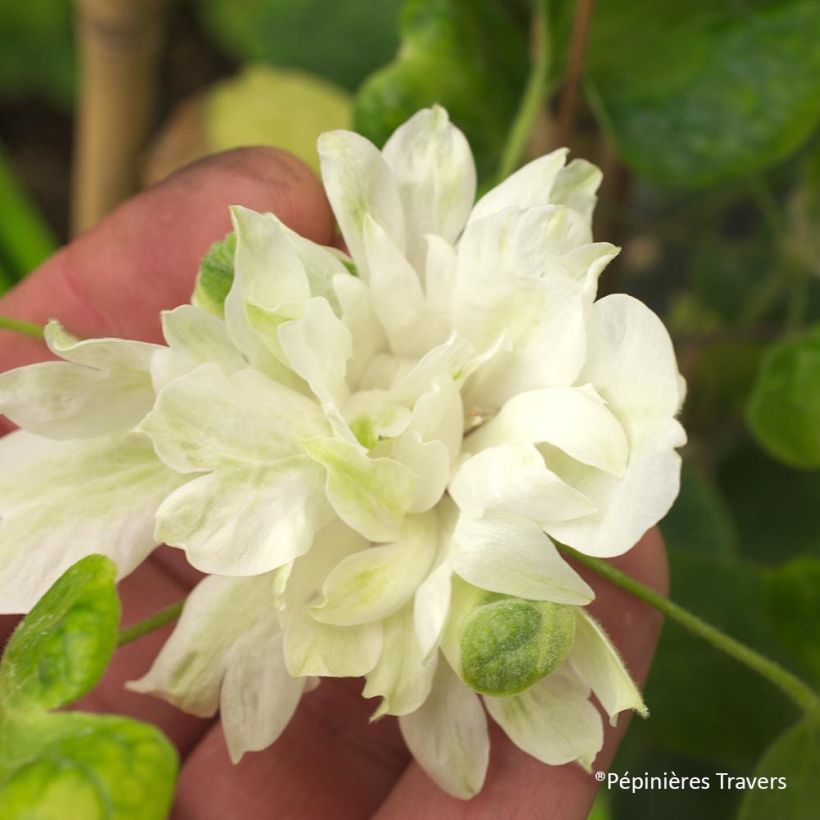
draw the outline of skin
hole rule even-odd
[[[77,705],[82,709],[124,714],[155,722],[178,746],[182,763],[173,819],[202,820],[282,818],[351,820],[376,816],[379,820],[470,819],[584,820],[593,801],[597,783],[577,766],[546,767],[513,746],[491,721],[492,753],[487,781],[481,794],[470,802],[457,801],[440,791],[408,756],[393,717],[368,724],[376,702],[362,700],[359,680],[328,681],[304,698],[295,718],[272,748],[247,755],[237,767],[230,764],[219,722],[193,718],[156,699],[127,692],[122,682],[142,676],[171,630],[169,626],[120,649],[100,685]],[[125,203],[99,225],[61,250],[0,302],[0,313],[40,323],[55,317],[78,336],[117,336],[161,342],[159,311],[188,301],[200,259],[210,244],[230,231],[227,205],[236,204],[275,213],[300,234],[325,245],[334,242],[334,221],[318,180],[296,158],[273,149],[253,148],[230,152],[197,163]],[[580,569],[598,595],[590,610],[605,625],[635,679],[644,682],[661,627],[661,616],[629,595]],[[199,577],[179,551],[163,547],[120,585],[125,626],[185,596]],[[667,567],[662,540],[654,528],[628,553],[612,562],[657,591],[667,591]],[[46,359],[48,351],[36,340],[0,330],[0,370]],[[593,768],[606,771],[630,717],[624,714],[614,729],[605,717],[606,743]],[[15,620],[0,617],[0,638],[8,634]]]

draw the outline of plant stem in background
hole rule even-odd
[[[57,243],[49,228],[15,177],[8,156],[0,144],[0,222],[0,258],[2,262],[3,274],[0,290],[5,290],[6,286],[22,278],[36,267],[56,249]]]
[[[779,688],[808,715],[820,718],[820,700],[817,695],[807,684],[775,662],[743,644],[619,570],[605,560],[585,555],[567,546],[560,545],[560,550],[570,557],[641,600],[711,645],[753,670]]]
[[[126,644],[162,627],[178,618],[182,611],[185,601],[182,600],[163,609],[129,627],[120,630],[118,641],[118,647]]]
[[[535,59],[520,106],[508,136],[502,155],[496,180],[496,184],[508,177],[520,164],[525,151],[541,106],[546,96],[551,57],[551,40],[549,16],[549,0],[539,0],[536,11],[534,22],[538,36]]]
[[[30,336],[42,340],[44,337],[44,330],[43,326],[23,320],[12,317],[0,316],[0,330],[6,330]]]
[[[167,0],[76,0],[78,49],[81,66],[81,82],[77,114],[73,176],[72,229],[75,234],[92,226],[116,205],[137,189],[138,161],[151,127],[157,91],[157,72],[164,27],[164,8]]]
[[[557,146],[570,146],[572,141],[578,105],[580,85],[583,73],[586,45],[596,0],[576,0],[575,11],[566,79],[559,107],[557,138]]]

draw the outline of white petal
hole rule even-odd
[[[274,601],[273,577],[268,575],[242,579],[210,576],[202,580],[189,595],[179,621],[146,675],[125,685],[131,690],[155,695],[194,715],[209,718],[219,709],[231,757],[236,763],[246,751],[263,749],[272,743],[289,722],[304,688],[305,680],[290,678],[284,667],[281,644],[282,638]]]
[[[573,520],[544,523],[545,530],[556,539],[588,554],[604,557],[619,555],[631,548],[651,526],[655,524],[668,512],[679,491],[681,458],[674,448],[685,443],[685,432],[676,420],[668,418],[643,427],[641,439],[632,451],[625,475],[621,479],[593,469],[575,471],[570,483],[594,502],[599,511]],[[562,476],[560,454],[554,454],[555,463],[547,456],[547,464]]]
[[[81,340],[68,333],[59,322],[51,320],[45,328],[45,340],[50,350],[67,361],[108,372],[120,369],[136,370],[146,372],[149,368],[151,357],[161,346],[140,341],[115,338],[96,338]]]
[[[368,215],[378,223],[403,254],[405,230],[402,204],[396,183],[381,154],[375,146],[363,137],[352,132],[339,130],[321,134],[317,145],[320,158],[323,183],[346,244],[362,276],[367,280],[369,273],[363,235],[365,219]]]
[[[140,429],[151,437],[158,455],[178,472],[193,472],[247,464],[265,463],[300,452],[299,440],[303,437],[327,434],[328,427],[318,403],[275,382],[254,370],[242,370],[228,376],[215,364],[205,364],[171,383],[159,393],[155,407],[140,425]]]
[[[594,511],[594,504],[585,496],[567,484],[546,467],[542,456],[534,446],[529,444],[504,444],[486,449],[463,462],[449,487],[449,492],[462,511],[473,517],[481,517],[488,509],[520,516],[539,522],[571,519]]]
[[[390,541],[397,537],[402,522],[412,503],[416,489],[416,476],[400,462],[386,458],[371,458],[357,445],[339,438],[314,438],[304,442],[304,447],[309,456],[327,468],[327,497],[336,512],[343,521],[372,541]]]
[[[409,246],[409,255],[419,269],[424,253],[422,238],[427,234],[437,234],[452,243],[462,230],[473,203],[476,186],[476,170],[468,142],[461,131],[450,123],[447,112],[438,105],[418,112],[396,130],[383,147],[383,156],[397,183],[405,214]]]
[[[486,720],[479,698],[459,680],[446,663],[439,662],[430,694],[422,706],[413,713],[400,717],[399,723],[405,742],[420,766],[445,792],[462,799],[469,799],[479,792],[484,782],[489,760],[489,739]]]
[[[312,391],[322,402],[332,402],[339,405],[345,402],[349,392],[345,383],[346,363],[352,354],[352,339],[349,330],[335,314],[327,300],[321,297],[313,297],[305,303],[303,317],[283,323],[278,329],[278,339],[285,357],[291,368],[310,385]]]
[[[285,612],[285,628],[284,651],[288,671],[293,676],[360,677],[367,674],[375,667],[381,653],[383,628],[381,622],[376,622],[353,626],[338,626],[318,623],[305,608]]]
[[[475,452],[485,447],[507,443],[545,443],[557,447],[577,461],[617,475],[623,475],[629,455],[629,444],[622,426],[593,388],[587,385],[575,388],[543,388],[522,393],[509,400],[502,408],[498,415],[470,436],[465,443],[465,449]]]
[[[177,486],[183,478],[168,470],[156,457],[146,437],[134,434],[72,442],[55,442],[18,431],[0,439],[0,612],[27,612],[55,580],[72,564],[88,553],[105,553],[117,563],[119,578],[131,572],[156,545],[153,532],[154,513],[163,498]]]
[[[418,513],[431,509],[440,499],[446,488],[450,475],[450,454],[445,444],[440,441],[423,442],[420,433],[414,430],[408,430],[394,441],[391,457],[408,467],[417,476],[416,491],[409,508],[410,512]]]
[[[549,198],[552,203],[563,204],[579,213],[586,222],[590,223],[597,198],[596,193],[602,181],[602,174],[599,168],[583,159],[575,159],[559,171],[552,186]]]
[[[452,567],[448,561],[444,561],[433,571],[419,587],[414,598],[414,623],[417,637],[423,656],[428,657],[438,644],[444,630],[450,606],[452,577]]]
[[[438,659],[436,654],[426,658],[421,651],[415,632],[412,606],[408,605],[384,621],[384,641],[381,655],[375,668],[368,674],[363,693],[364,698],[381,697],[381,702],[372,719],[380,717],[385,714],[404,715],[413,712],[423,704],[430,692]]]
[[[151,408],[155,396],[150,376],[146,371],[120,370],[109,373],[86,366],[64,362],[45,362],[19,368],[0,374],[0,411],[19,426],[33,433],[59,439],[87,438],[130,431]]]
[[[435,380],[431,389],[419,396],[413,408],[413,418],[412,429],[420,434],[425,441],[441,441],[449,453],[451,463],[455,463],[461,451],[464,429],[464,410],[458,385],[452,378],[445,377]]]
[[[290,562],[310,548],[315,532],[330,521],[332,514],[323,496],[324,476],[322,469],[307,458],[299,457],[261,465],[243,466],[198,477],[180,487],[165,500],[157,512],[156,536],[159,541],[184,549],[190,564],[205,572],[228,575],[255,575],[267,572]]]
[[[610,716],[614,725],[616,715],[623,710],[632,709],[646,717],[648,713],[640,692],[628,672],[618,652],[600,625],[583,611],[579,609],[576,630],[575,642],[570,658],[570,663],[578,675],[592,690]]]
[[[561,148],[538,158],[528,163],[504,180],[497,186],[488,192],[478,201],[470,214],[469,221],[473,222],[509,207],[523,208],[548,204],[554,200],[549,196],[555,180],[566,161],[567,149]]]
[[[290,677],[284,661],[282,634],[258,627],[242,635],[229,651],[220,694],[220,717],[232,763],[238,763],[246,752],[263,750],[272,744],[284,730],[295,712],[306,686],[306,679]]]
[[[591,316],[587,359],[580,378],[592,383],[627,427],[633,447],[639,427],[646,421],[672,416],[679,410],[683,397],[680,377],[671,340],[661,320],[641,302],[625,294],[614,294],[595,302]]]
[[[603,732],[601,718],[596,708],[588,701],[588,688],[565,666],[559,669],[519,695],[500,698],[485,696],[484,700],[490,714],[516,746],[547,765],[560,765],[576,760],[586,769],[590,768],[603,743]]]
[[[405,521],[398,540],[394,543],[383,546],[374,546],[345,558],[328,574],[323,587],[323,601],[312,609],[313,617],[324,623],[340,625],[355,625],[385,618],[393,614],[412,598],[421,581],[427,576],[437,552],[437,523],[434,514],[409,516]]]
[[[592,590],[559,554],[551,542],[534,522],[518,517],[489,514],[480,520],[461,515],[452,537],[453,546],[452,561],[453,571],[470,583],[482,589],[527,599],[581,605],[589,603],[594,597]]]

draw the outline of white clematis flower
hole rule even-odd
[[[534,161],[475,202],[475,169],[467,142],[440,107],[416,113],[380,150],[355,133],[336,131],[319,138],[323,181],[350,256],[294,234],[273,215],[233,208],[233,266],[226,300],[202,276],[192,302],[163,315],[166,347],[112,339],[77,341],[50,324],[47,342],[62,359],[0,375],[0,409],[23,428],[0,441],[0,609],[28,609],[68,564],[93,551],[109,554],[126,575],[161,541],[184,550],[192,565],[210,574],[192,593],[175,631],[146,677],[131,684],[201,716],[220,710],[232,759],[272,743],[318,677],[366,676],[365,696],[382,698],[375,715],[396,714],[409,747],[425,769],[450,793],[467,799],[481,789],[490,753],[485,710],[520,748],[549,765],[576,761],[589,768],[602,743],[603,729],[591,692],[612,718],[623,709],[645,710],[639,693],[605,632],[584,611],[594,593],[557,550],[556,541],[597,557],[622,554],[667,512],[677,494],[684,432],[676,418],[685,394],[669,337],[656,315],[633,298],[619,294],[595,301],[597,278],[618,249],[592,240],[590,223],[600,172],[560,150]]]

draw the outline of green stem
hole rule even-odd
[[[129,627],[121,629],[119,633],[118,646],[126,644],[162,627],[178,618],[182,611],[185,601],[182,600],[163,609]]]
[[[7,330],[27,335],[42,340],[44,337],[44,327],[40,325],[16,318],[4,316],[0,316],[0,329]]]
[[[581,564],[591,569],[615,585],[627,591],[716,648],[753,670],[779,688],[807,714],[820,718],[820,700],[815,692],[804,682],[778,664],[733,638],[619,570],[604,560],[579,553],[571,548],[562,545],[560,549]]]
[[[540,35],[535,62],[532,68],[522,100],[506,142],[501,158],[497,175],[496,183],[503,181],[518,167],[526,148],[541,106],[546,95],[550,64],[551,41],[548,10],[549,6],[548,0],[541,0],[537,8],[535,22]]]

